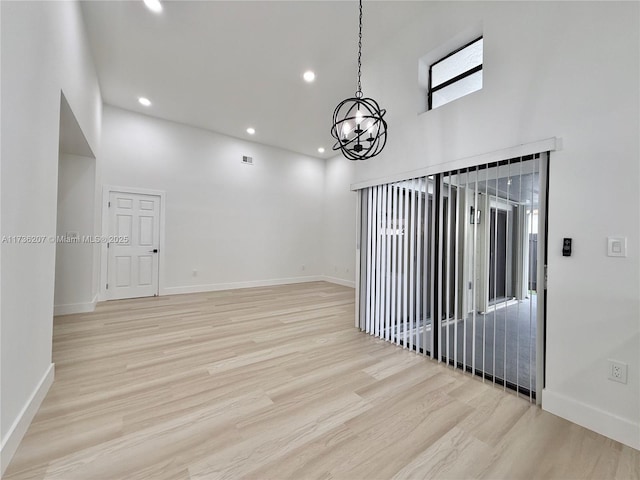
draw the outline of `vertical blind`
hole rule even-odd
[[[545,253],[546,153],[364,188],[360,190],[358,303],[357,324],[365,332],[503,386],[517,391],[534,399],[542,371],[536,359],[542,352],[538,337],[542,321]]]
[[[364,218],[361,240],[361,291],[364,298],[361,309],[360,325],[363,330],[386,340],[423,353],[430,353],[433,333],[427,328],[430,311],[430,296],[427,277],[430,270],[429,237],[426,233],[431,215],[428,199],[433,182],[423,177],[406,181],[367,188],[361,191],[361,211]]]

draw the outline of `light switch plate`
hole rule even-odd
[[[610,257],[627,257],[627,241],[626,237],[607,237],[607,255]]]

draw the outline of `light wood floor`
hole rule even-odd
[[[100,303],[95,313],[62,317],[55,319],[54,342],[55,382],[6,473],[6,480],[29,479],[99,480],[252,478],[257,479],[376,479],[403,478],[469,479],[473,478],[508,479],[556,478],[640,479],[640,453],[545,412],[510,393],[365,334],[353,328],[354,290],[326,283],[311,283],[287,286]]]

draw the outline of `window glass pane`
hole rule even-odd
[[[482,71],[479,71],[452,84],[437,91],[433,92],[432,99],[432,108],[436,108],[447,103],[466,95],[481,89],[482,87]]]
[[[431,71],[431,84],[433,88],[448,80],[483,63],[483,38],[447,58],[433,65]]]

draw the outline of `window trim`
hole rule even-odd
[[[433,63],[429,67],[428,90],[427,99],[428,97],[428,106],[427,111],[433,110],[432,101],[433,93],[438,91],[471,75],[479,71],[483,71],[484,57],[481,64],[471,68],[444,82],[435,87],[432,87],[432,68],[436,65],[477,42],[483,39],[483,34],[473,40],[458,48]]]

